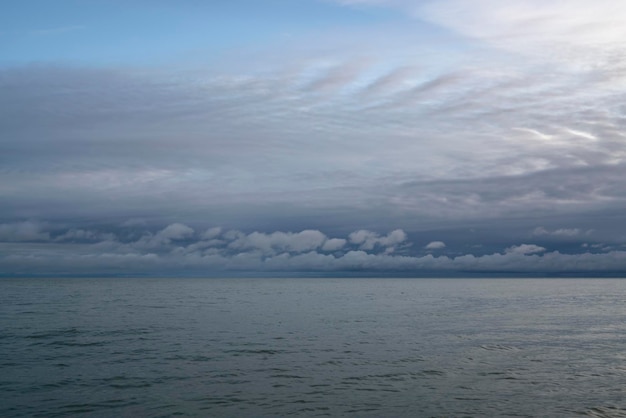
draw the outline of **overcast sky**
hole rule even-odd
[[[502,274],[621,275],[626,267],[626,3],[609,0],[257,0],[201,1],[22,0],[7,3],[0,15],[0,275],[103,275],[400,274],[409,276]]]

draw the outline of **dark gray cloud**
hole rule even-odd
[[[16,242],[25,241],[47,241],[51,238],[49,232],[44,232],[39,224],[34,222],[24,221],[26,222],[21,222],[9,224],[0,224],[0,241]]]

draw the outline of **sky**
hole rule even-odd
[[[0,18],[0,276],[112,275],[135,276],[357,275],[452,276],[500,275],[620,276],[626,274],[626,5],[612,0],[386,0],[133,0],[25,0],[4,5]]]

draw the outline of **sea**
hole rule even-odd
[[[0,417],[336,417],[626,417],[626,279],[526,279],[260,278],[252,279],[40,278],[0,280]]]

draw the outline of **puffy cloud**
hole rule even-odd
[[[521,245],[509,247],[504,251],[508,254],[517,254],[524,255],[540,253],[545,252],[546,248],[542,247],[532,244],[521,244]]]
[[[264,258],[260,253],[252,251],[233,254],[217,253],[202,255],[197,253],[185,254],[175,252],[169,255],[152,253],[116,253],[80,254],[76,252],[61,254],[57,251],[48,252],[41,250],[34,254],[20,254],[4,255],[0,257],[0,265],[5,274],[47,274],[80,273],[100,274],[117,273],[126,275],[134,273],[139,274],[212,274],[207,272],[243,272],[300,271],[323,272],[330,274],[341,274],[348,271],[364,271],[384,275],[388,273],[403,272],[418,276],[433,274],[454,274],[459,272],[540,273],[544,274],[570,272],[599,274],[623,271],[626,267],[626,251],[610,251],[603,253],[562,254],[556,251],[538,255],[537,249],[527,249],[476,256],[470,254],[454,257],[428,255],[420,257],[369,253],[363,250],[349,251],[339,255],[324,254],[314,251],[302,253],[283,253]]]
[[[406,233],[402,229],[397,229],[392,231],[385,236],[381,236],[374,232],[366,230],[359,230],[352,233],[348,237],[350,243],[358,245],[361,250],[373,250],[376,246],[387,247],[394,247],[406,241],[407,237]]]
[[[355,244],[360,245],[370,249],[373,248],[378,238],[378,234],[370,231],[364,230],[361,230],[353,232],[349,235],[349,242]]]
[[[440,241],[432,241],[424,247],[425,249],[430,250],[435,250],[442,249],[446,247],[446,245],[444,242]]]
[[[253,232],[248,234],[234,230],[219,233],[218,238],[206,240],[206,236],[215,236],[217,229],[209,234],[195,234],[192,228],[175,222],[154,234],[144,233],[137,240],[123,243],[113,234],[91,233],[86,230],[71,229],[60,235],[64,239],[35,242],[16,241],[0,243],[0,268],[5,274],[158,274],[187,275],[219,274],[281,271],[286,272],[310,271],[332,275],[350,271],[370,272],[383,275],[397,273],[421,276],[433,274],[454,275],[463,272],[507,273],[511,274],[581,272],[604,274],[626,271],[626,251],[615,250],[608,246],[586,246],[596,252],[565,254],[532,244],[511,245],[502,251],[479,255],[469,253],[456,256],[410,255],[409,244],[403,231],[396,230],[382,236],[366,230],[359,230],[349,234],[349,238],[329,238],[319,230],[305,230],[297,233],[277,231],[272,233]],[[386,245],[402,245],[408,251],[400,255],[393,254]],[[433,241],[427,246],[432,250],[444,248],[443,241]],[[98,236],[102,241],[92,242]]]
[[[258,250],[266,254],[272,254],[282,252],[293,252],[300,253],[316,249],[322,246],[327,239],[326,235],[316,230],[306,230],[296,233],[286,232],[276,232],[269,234],[254,232],[248,235],[238,235],[227,247],[236,250]]]
[[[329,252],[336,251],[341,249],[346,245],[347,241],[346,239],[334,238],[326,240],[322,246],[322,250],[325,251]]]
[[[193,229],[183,224],[179,223],[175,223],[170,225],[169,225],[155,235],[154,239],[158,241],[167,242],[174,240],[180,240],[190,238],[194,233]]]
[[[206,240],[210,240],[215,238],[219,236],[222,232],[222,228],[220,227],[215,227],[207,229],[202,235],[202,238]]]
[[[381,237],[379,240],[380,245],[387,247],[394,247],[406,241],[407,239],[407,235],[404,231],[400,229],[396,229],[387,234],[387,236]]]

